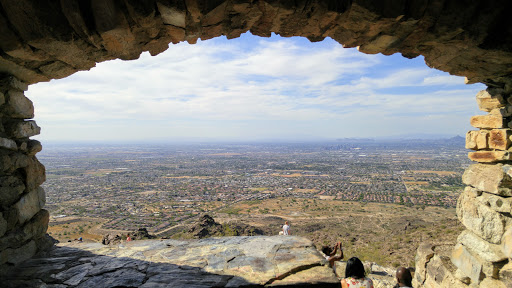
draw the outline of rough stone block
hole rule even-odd
[[[3,217],[2,213],[0,213],[0,237],[1,237],[6,233],[7,229],[7,222]]]
[[[479,285],[480,288],[510,288],[510,286],[508,286],[502,281],[486,277],[486,278],[482,280],[482,281]]]
[[[429,243],[421,243],[417,250],[415,258],[415,263],[416,269],[413,281],[416,283],[413,283],[415,287],[418,287],[424,283],[426,279],[426,270],[427,264],[435,254],[433,245]]]
[[[512,262],[510,262],[501,269],[499,273],[499,278],[506,286],[507,287],[512,287]]]
[[[12,150],[16,151],[17,150],[17,146],[15,141],[7,138],[0,138],[0,148],[9,149],[7,150]]]
[[[45,196],[45,191],[41,186],[36,189],[31,191],[22,197],[14,206],[18,211],[18,225],[23,224],[30,219],[44,207],[46,201]]]
[[[40,186],[40,185],[46,181],[45,167],[38,161],[36,157],[32,157],[28,159],[28,164],[24,169],[26,176],[25,185],[26,183],[26,189],[29,191],[33,190]]]
[[[477,133],[480,131],[476,131],[472,130],[466,133],[466,137],[465,148],[468,149],[474,150],[478,150],[476,141]]]
[[[458,237],[457,242],[463,245],[473,254],[486,261],[491,262],[498,262],[508,259],[502,251],[501,245],[492,244],[484,240],[468,230],[464,230]]]
[[[488,129],[503,128],[508,128],[508,122],[503,117],[491,115],[478,115],[476,116],[472,116],[470,119],[470,125],[476,128]]]
[[[451,259],[453,264],[465,275],[471,279],[472,283],[478,284],[485,276],[482,271],[482,265],[479,260],[475,257],[461,244],[457,244],[452,253]]]
[[[493,109],[488,113],[491,115],[499,117],[508,117],[512,116],[512,107],[508,106],[510,107],[506,107]]]
[[[3,105],[5,102],[5,96],[1,91],[0,93],[0,105]]]
[[[25,119],[29,119],[34,117],[34,107],[32,101],[26,97],[24,95],[22,92],[11,90],[7,91],[7,102],[4,109],[6,116],[13,118]]]
[[[0,251],[10,248],[13,249],[18,248],[24,243],[32,239],[38,239],[44,236],[47,230],[49,221],[49,214],[47,210],[42,209],[27,222],[23,225],[19,226],[15,229],[7,232],[4,236],[0,238]]]
[[[473,161],[477,162],[486,163],[494,163],[507,161],[512,160],[512,154],[508,151],[477,151],[473,152],[469,152],[468,154],[468,158]]]
[[[459,197],[457,204],[457,215],[460,222],[468,229],[483,239],[495,244],[499,244],[507,223],[507,217],[493,210],[489,207],[477,201],[465,190]]]
[[[9,248],[2,251],[0,251],[0,265],[6,263],[13,264],[15,265],[20,263],[33,257],[37,252],[37,247],[35,241],[31,241],[21,247],[14,249]]]
[[[29,140],[27,143],[27,153],[29,156],[33,156],[37,153],[41,151],[42,151],[42,146],[40,142],[36,140]]]
[[[6,129],[6,133],[10,136],[14,138],[26,138],[40,134],[41,128],[37,125],[35,121],[31,120],[29,121],[12,121],[8,123],[5,127]]]
[[[512,130],[508,129],[494,129],[490,131],[488,144],[489,148],[493,149],[506,150],[510,148],[511,144],[510,136],[512,136]]]
[[[477,200],[484,205],[485,205],[497,212],[506,213],[511,213],[512,211],[512,198],[508,197],[503,197],[492,194],[487,193],[483,193]]]
[[[489,135],[490,134],[489,130],[481,130],[476,132],[476,141],[477,149],[486,149],[490,147],[488,145]]]
[[[11,88],[21,91],[27,91],[28,89],[28,84],[27,84],[13,76],[8,76],[1,79],[0,80],[0,87],[3,87],[8,89]]]
[[[4,176],[0,178],[0,207],[6,208],[17,202],[21,195],[24,191],[26,187],[21,179],[17,177],[13,176]]]
[[[455,273],[454,272],[454,277],[456,278],[463,283],[469,285],[471,283],[471,279],[458,269],[457,269]]]
[[[507,229],[502,238],[501,245],[502,251],[506,257],[511,258],[512,258],[512,227]]]
[[[492,110],[497,108],[504,107],[506,103],[505,99],[500,95],[502,94],[491,95],[488,91],[484,90],[481,91],[476,94],[476,99],[480,110],[488,112]]]
[[[478,190],[504,196],[512,196],[512,166],[500,164],[473,164],[466,169],[462,177],[463,182],[467,185],[477,188]]]

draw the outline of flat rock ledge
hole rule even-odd
[[[243,236],[190,240],[148,240],[127,242],[111,246],[106,246],[99,243],[60,243],[47,253],[0,272],[2,287],[45,287],[50,288],[81,287],[142,287],[146,288],[161,287],[186,288],[211,287],[340,287],[340,282],[319,252],[315,248],[311,241],[301,237],[291,236]]]

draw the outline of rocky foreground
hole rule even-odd
[[[59,244],[46,254],[24,262],[17,266],[0,272],[2,287],[46,287],[51,288],[80,287],[174,287],[310,287],[340,287],[339,280],[310,240],[295,236],[243,236],[239,237],[211,238],[196,240],[149,240],[125,242],[118,245],[106,246],[99,243],[85,243],[79,242]],[[376,274],[383,275],[391,279],[384,271]]]

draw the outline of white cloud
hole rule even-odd
[[[117,137],[134,140],[138,137],[151,138],[165,138],[162,133],[169,133],[167,138],[200,136],[207,137],[246,137],[253,135],[272,137],[298,135],[311,135],[335,138],[362,130],[365,138],[387,129],[380,124],[396,125],[394,118],[408,117],[410,123],[425,121],[424,115],[447,113],[469,118],[463,113],[472,113],[474,92],[466,87],[454,86],[459,79],[430,69],[425,66],[387,69],[376,74],[384,58],[361,54],[352,49],[344,49],[336,43],[326,44],[313,49],[294,39],[250,40],[250,49],[239,48],[237,42],[219,41],[201,42],[195,45],[182,44],[174,45],[165,52],[155,57],[144,54],[136,61],[111,61],[99,64],[90,71],[80,72],[67,78],[31,86],[27,94],[35,103],[37,120],[43,128],[43,138],[54,139],[66,138],[70,126],[81,132],[72,137],[94,138]],[[339,127],[351,119],[357,119],[351,126],[340,131]],[[376,117],[381,117],[378,131],[366,128],[376,124]],[[412,86],[418,87],[396,93],[394,89],[400,88],[407,89]]]

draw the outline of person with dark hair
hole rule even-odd
[[[341,242],[337,242],[334,247],[328,246],[324,246],[322,247],[322,251],[325,255],[325,259],[329,262],[329,266],[334,269],[335,265],[334,264],[335,261],[339,261],[343,259],[344,258],[342,245]],[[338,250],[340,251],[340,256],[336,255]]]
[[[393,287],[402,288],[412,288],[412,276],[410,270],[404,267],[399,267],[396,272],[396,276],[397,284]]]
[[[352,257],[347,261],[345,273],[345,278],[341,280],[341,284],[342,288],[374,288],[373,283],[371,279],[365,276],[365,270],[363,265],[361,261],[356,257]]]

